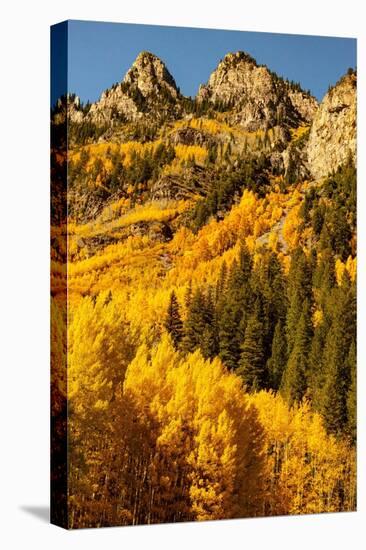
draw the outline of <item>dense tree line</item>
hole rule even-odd
[[[68,174],[70,186],[81,185],[87,186],[89,180],[102,182],[104,190],[110,193],[118,191],[126,193],[127,187],[131,185],[134,187],[132,195],[136,196],[142,191],[138,184],[145,184],[149,181],[154,181],[159,177],[162,167],[171,162],[175,156],[174,148],[169,145],[161,144],[153,151],[147,150],[142,153],[135,151],[132,152],[130,161],[127,166],[124,162],[124,154],[117,149],[112,151],[111,149],[107,149],[106,158],[111,162],[111,169],[107,171],[103,161],[100,157],[95,157],[90,168],[89,164],[90,158],[90,154],[87,148],[83,148],[77,161],[70,160],[68,166]]]
[[[303,228],[312,224],[314,236],[311,248],[305,251],[300,245],[292,251],[289,273],[285,274],[276,254],[266,249],[255,264],[249,251],[243,246],[238,260],[228,270],[224,263],[216,288],[197,288],[186,304],[187,317],[182,323],[177,299],[172,295],[167,325],[176,347],[187,353],[199,348],[205,358],[220,357],[226,367],[240,375],[248,391],[269,390],[280,391],[290,405],[306,397],[311,399],[314,408],[323,416],[328,432],[335,435],[346,434],[354,439],[356,427],[355,385],[356,368],[356,286],[346,269],[339,282],[336,275],[336,262],[347,258],[352,251],[352,238],[355,226],[355,169],[350,164],[328,178],[321,188],[309,191],[301,210]]]
[[[205,360],[199,348],[183,355],[175,341],[165,335],[154,345],[140,344],[124,319],[123,310],[110,293],[101,293],[97,299],[85,298],[73,317],[68,333],[69,348],[67,397],[68,401],[69,473],[67,489],[69,502],[67,519],[64,524],[71,528],[232,518],[238,517],[349,510],[355,506],[355,477],[353,449],[346,441],[327,435],[318,413],[312,411],[308,399],[289,407],[282,396],[270,391],[245,392],[239,376],[225,368],[219,358]],[[53,384],[64,400],[66,390],[62,360],[63,350],[56,345]],[[247,342],[242,351],[258,358],[257,322],[249,316],[246,327]],[[172,294],[167,319],[173,316],[172,334],[182,335],[176,299]],[[197,298],[188,291],[186,298],[197,316]],[[254,368],[258,389],[263,382]],[[54,408],[55,422],[63,411]],[[210,299],[206,294],[204,302],[208,309]]]
[[[235,167],[231,166],[229,161],[225,163],[223,167],[215,167],[215,174],[211,180],[210,187],[205,197],[197,201],[191,213],[191,225],[194,230],[197,230],[205,224],[211,216],[217,217],[219,215],[223,216],[232,206],[237,199],[242,195],[244,189],[253,190],[259,196],[264,196],[269,188],[268,172],[271,168],[267,158],[263,155],[250,156],[246,155],[241,157],[236,157],[235,163]],[[207,160],[209,164],[215,165],[218,153],[217,147],[212,146]]]

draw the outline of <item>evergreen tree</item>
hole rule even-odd
[[[266,383],[266,375],[265,362],[263,350],[263,341],[262,334],[263,326],[258,318],[256,312],[249,317],[245,332],[244,339],[241,349],[241,355],[237,372],[243,379],[244,383],[249,391],[256,391],[264,388]]]
[[[313,338],[312,338],[309,352],[308,375],[309,392],[313,406],[318,412],[322,412],[323,387],[325,382],[325,378],[323,357],[326,335],[330,328],[328,320],[324,319],[322,323],[314,328]]]
[[[350,253],[351,253],[350,242],[352,235],[351,229],[347,220],[347,212],[345,207],[337,208],[336,206],[329,212],[329,220],[331,227],[331,239],[332,247],[336,255],[339,255],[342,260],[345,261]]]
[[[216,304],[221,301],[224,295],[226,289],[227,279],[227,265],[225,261],[224,261],[221,267],[219,276],[218,281],[216,287],[216,292],[215,296],[216,300]]]
[[[203,331],[200,346],[200,348],[205,359],[213,359],[219,353],[218,340],[217,319],[214,302],[213,302],[211,289],[209,289],[205,297],[204,304],[204,315],[205,327]]]
[[[296,331],[303,311],[303,307],[305,300],[309,305],[312,297],[311,274],[308,260],[303,250],[300,247],[293,252],[288,279],[288,294],[289,306],[287,311],[286,326],[286,334],[288,346],[288,354],[290,355],[295,342]]]
[[[281,265],[275,254],[271,252],[265,252],[257,263],[255,269],[252,274],[251,285],[257,306],[259,317],[263,325],[263,347],[265,359],[267,362],[271,356],[274,333],[275,328],[278,321],[284,322],[286,314],[287,306],[285,283]]]
[[[287,308],[286,284],[282,266],[276,254],[275,253],[271,253],[268,266],[268,275],[270,290],[270,299],[278,319],[284,320],[286,315]]]
[[[324,205],[320,204],[313,210],[312,217],[312,227],[314,232],[316,236],[319,236],[321,233],[324,221],[325,207]]]
[[[186,309],[189,310],[192,300],[192,284],[191,279],[188,284],[187,291],[186,289],[184,300]]]
[[[187,354],[199,347],[205,357],[214,357],[217,353],[218,349],[216,332],[216,328],[214,324],[214,308],[210,293],[205,297],[201,290],[197,289],[192,298],[190,303],[186,320],[184,324],[184,334],[182,342],[182,348]]]
[[[334,290],[329,300],[329,306],[332,317],[331,326],[326,338],[323,357],[324,369],[324,383],[322,401],[322,411],[328,432],[334,434],[341,434],[346,430],[348,421],[348,405],[347,401],[352,383],[352,366],[355,362],[355,351],[352,346],[356,339],[356,321],[355,286],[350,282],[349,277],[345,274],[341,285]]]
[[[334,259],[333,255],[329,249],[322,251],[321,257],[319,261],[315,266],[313,273],[313,286],[319,290],[318,295],[318,301],[323,307],[332,289],[336,284],[335,273]]]
[[[269,383],[271,388],[278,390],[280,386],[283,374],[287,361],[287,344],[284,324],[280,319],[276,325],[273,339],[271,356],[267,363],[267,368],[269,379]]]
[[[306,300],[303,305],[300,319],[296,330],[294,342],[286,367],[284,371],[281,383],[281,391],[290,404],[296,401],[301,401],[306,392],[307,386],[308,360],[309,348],[311,340],[311,321],[309,308],[309,304]]]
[[[228,369],[232,370],[237,368],[240,355],[240,350],[241,334],[239,333],[239,329],[243,316],[243,312],[235,299],[235,297],[231,292],[226,298],[219,321],[219,356]]]
[[[165,324],[166,329],[171,336],[174,346],[177,349],[182,339],[183,333],[183,324],[180,315],[178,300],[174,291],[172,291],[170,296],[168,309]]]
[[[228,369],[236,369],[240,358],[241,348],[240,348],[245,330],[247,312],[249,311],[253,296],[250,285],[250,279],[252,267],[252,259],[248,250],[244,246],[241,250],[238,261],[234,260],[228,276],[227,288],[224,305],[220,308],[221,314],[218,321],[219,353],[220,357]]]
[[[344,352],[342,348],[342,338],[340,332],[339,327],[332,327],[328,334],[324,354],[324,360],[326,371],[326,377],[323,389],[322,412],[328,433],[335,435],[340,435],[343,431],[347,422],[347,393],[348,385],[347,374],[344,362]]]

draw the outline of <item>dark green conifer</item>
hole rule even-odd
[[[254,313],[249,317],[245,331],[244,340],[241,347],[241,354],[237,373],[241,376],[248,391],[257,391],[265,387],[266,379],[266,372],[264,355],[263,350],[263,338],[262,336],[263,326],[256,313]]]
[[[184,324],[184,334],[181,347],[185,353],[193,352],[196,348],[201,346],[202,336],[206,327],[206,322],[205,301],[204,296],[201,290],[197,289],[192,297],[187,316],[187,318]]]
[[[288,354],[290,355],[295,342],[296,332],[300,318],[302,314],[304,302],[307,301],[309,306],[312,297],[311,274],[308,260],[303,250],[299,248],[293,252],[288,279],[288,296],[289,306],[287,311],[286,326],[286,334],[288,346]]]
[[[335,435],[340,435],[343,431],[347,422],[347,396],[349,383],[347,373],[344,362],[344,351],[342,348],[342,338],[340,332],[339,327],[335,326],[329,331],[324,352],[325,376],[325,383],[323,388],[322,411],[328,433]]]
[[[278,390],[280,386],[283,374],[287,361],[287,345],[285,329],[283,322],[279,320],[276,325],[273,338],[272,345],[271,356],[267,363],[267,368],[269,380],[269,384],[271,388]]]
[[[212,290],[209,288],[204,300],[204,306],[203,313],[205,325],[202,335],[200,344],[200,348],[204,357],[212,359],[219,353],[218,338],[217,319],[215,307],[212,296]]]
[[[224,261],[221,267],[219,276],[216,287],[216,291],[215,296],[216,304],[222,301],[223,299],[226,288],[228,272],[227,274],[227,265],[225,261]]]
[[[228,276],[227,287],[225,295],[225,302],[223,306],[219,308],[221,314],[218,320],[219,354],[224,364],[230,369],[237,369],[241,351],[240,347],[243,339],[246,323],[246,317],[253,299],[250,283],[252,264],[252,260],[249,252],[245,246],[241,250],[238,261],[234,260]]]
[[[170,296],[168,309],[165,323],[165,327],[171,336],[175,348],[178,348],[182,339],[183,333],[183,324],[181,319],[178,301],[176,295],[174,291],[172,291]]]
[[[311,339],[311,320],[308,300],[306,300],[303,304],[300,318],[296,329],[294,342],[292,347],[286,367],[283,374],[281,385],[281,390],[290,405],[296,401],[301,401],[306,392],[307,386],[308,360],[309,350]]]

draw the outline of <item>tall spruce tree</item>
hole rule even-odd
[[[322,412],[323,389],[325,381],[325,367],[323,357],[326,337],[330,327],[329,320],[325,317],[321,323],[314,328],[313,335],[310,346],[308,368],[308,377],[309,393],[314,409],[319,412]]]
[[[237,368],[240,355],[241,334],[240,329],[243,316],[243,311],[240,307],[235,299],[235,295],[230,292],[227,295],[219,320],[219,355],[226,367],[232,370]]]
[[[215,306],[212,296],[212,291],[209,287],[207,294],[204,299],[204,312],[205,327],[203,331],[200,346],[204,358],[209,359],[207,358],[213,359],[219,353],[218,338],[217,318]]]
[[[250,283],[250,279],[252,268],[252,259],[250,254],[246,247],[242,247],[238,261],[234,260],[228,276],[227,287],[225,294],[224,304],[219,306],[220,314],[218,321],[219,355],[225,365],[230,369],[237,369],[241,352],[241,345],[245,331],[246,321],[246,316],[251,304],[253,298]]]
[[[259,319],[257,313],[254,313],[249,317],[245,331],[244,340],[241,347],[241,352],[239,364],[237,372],[243,379],[245,385],[249,391],[257,391],[266,387],[266,370],[263,346],[263,338],[262,334],[263,328],[263,324]]]
[[[227,279],[228,275],[227,265],[225,261],[224,261],[221,267],[219,277],[216,285],[216,289],[215,298],[216,304],[222,301],[222,299],[226,290]]]
[[[181,345],[182,350],[188,353],[193,351],[199,347],[205,358],[212,358],[218,354],[218,336],[215,311],[215,307],[213,302],[211,289],[209,288],[205,296],[199,288],[195,291],[188,304],[187,318],[184,324],[184,334]]]
[[[287,344],[284,324],[280,319],[276,325],[272,345],[271,356],[267,363],[267,368],[269,380],[269,384],[271,388],[278,390],[280,386],[283,374],[287,361]]]
[[[324,372],[324,384],[322,390],[322,397],[321,408],[328,432],[335,434],[346,433],[349,422],[348,398],[352,381],[352,363],[355,363],[355,351],[351,351],[352,345],[356,340],[356,289],[347,272],[345,272],[340,285],[336,285],[332,291],[326,303],[326,312],[330,319],[328,332],[326,336],[323,356]]]
[[[311,275],[309,263],[304,252],[300,247],[293,252],[288,279],[288,294],[289,306],[287,311],[286,326],[286,334],[288,346],[288,354],[290,355],[296,339],[296,332],[303,309],[303,305],[306,300],[309,308],[312,296]]]
[[[184,334],[182,342],[182,350],[188,353],[193,351],[200,345],[202,336],[206,326],[204,308],[205,310],[205,305],[203,293],[199,288],[194,293],[191,299],[186,320],[184,324]]]
[[[271,252],[264,252],[257,263],[255,268],[252,273],[251,287],[252,287],[255,300],[259,307],[259,317],[263,325],[263,347],[265,360],[268,361],[272,353],[272,344],[276,325],[279,320],[284,322],[287,309],[287,305],[285,281],[283,275],[282,267],[276,255]]]
[[[307,389],[308,361],[309,348],[311,340],[311,334],[312,328],[309,304],[307,300],[303,303],[302,312],[297,327],[293,346],[285,369],[283,375],[281,385],[281,391],[289,403],[292,404],[296,401],[301,401],[305,394]]]
[[[183,323],[181,319],[178,301],[176,295],[174,291],[172,291],[170,296],[168,308],[165,323],[165,327],[171,336],[174,346],[177,350],[181,342],[183,335]]]
[[[335,435],[340,435],[343,431],[347,423],[347,397],[349,385],[348,375],[344,359],[343,340],[339,326],[333,326],[328,333],[324,353],[324,362],[326,367],[325,378],[325,383],[323,388],[322,411],[328,433]]]
[[[192,299],[192,285],[191,280],[190,280],[187,287],[184,298],[184,304],[187,311],[190,308]]]

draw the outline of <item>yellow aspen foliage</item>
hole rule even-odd
[[[279,207],[285,211],[288,198],[286,194],[270,193],[270,199],[257,198],[253,192],[245,190],[239,204],[235,205],[222,221],[212,220],[195,235],[185,227],[181,227],[169,243],[152,242],[149,235],[128,235],[130,225],[136,223],[165,223],[174,224],[176,219],[190,207],[189,201],[163,201],[143,204],[125,212],[123,202],[116,205],[116,216],[112,204],[108,213],[106,208],[95,221],[83,224],[69,223],[69,256],[73,259],[69,263],[68,270],[70,303],[77,305],[85,295],[94,295],[111,290],[114,296],[120,295],[126,317],[136,329],[138,325],[145,336],[153,334],[159,335],[167,297],[172,289],[192,281],[192,288],[204,284],[215,285],[223,261],[229,266],[239,253],[240,243],[244,241],[253,255],[257,247],[257,238],[268,233],[268,246],[275,248],[277,230],[271,231],[280,213]],[[117,243],[101,247],[90,254],[88,240],[104,234],[121,240]],[[53,273],[55,290],[62,287],[58,285],[59,271],[55,262]],[[277,252],[286,270],[287,255]],[[140,310],[144,310],[144,323],[140,323]]]
[[[96,301],[89,297],[84,299],[75,312],[69,326],[68,337],[68,399],[72,409],[81,414],[91,408],[106,408],[121,387],[124,379],[125,371],[133,349],[130,341],[132,336],[127,337],[128,332],[121,310],[114,304],[113,299],[108,293],[101,293]]]
[[[279,221],[282,216],[283,212],[283,208],[280,206],[275,206],[272,211],[271,216],[271,222],[273,223],[277,223],[275,222]]]
[[[357,258],[355,257],[349,256],[347,259],[346,264],[346,268],[349,274],[351,281],[355,281],[357,274]]]
[[[300,235],[298,230],[300,222],[299,214],[300,206],[301,205],[297,205],[292,208],[287,215],[283,227],[283,235],[286,242],[290,250],[294,249],[298,246],[299,242]]]
[[[323,311],[320,309],[316,309],[313,314],[312,319],[313,322],[313,326],[316,327],[322,324],[324,316]]]
[[[357,259],[349,256],[344,264],[338,257],[335,263],[335,268],[336,278],[338,285],[342,285],[342,280],[345,272],[347,272],[351,280],[351,281],[355,281],[356,276],[357,272]]]
[[[256,394],[251,395],[250,400],[257,407],[260,421],[265,431],[268,463],[267,509],[273,514],[291,514],[331,512],[354,509],[356,489],[355,458],[355,449],[344,440],[339,440],[327,434],[320,415],[312,411],[309,401],[304,401],[290,409],[279,394],[262,391]]]
[[[294,142],[295,142],[302,138],[309,130],[309,126],[307,125],[302,125],[295,128],[290,129],[291,137],[291,141]]]
[[[206,148],[196,145],[187,145],[179,144],[175,146],[175,153],[177,158],[181,161],[186,161],[194,157],[195,162],[202,164],[205,162],[208,153]]]
[[[174,252],[178,254],[183,254],[185,250],[189,249],[193,245],[194,239],[193,233],[187,228],[183,226],[178,229],[174,235],[174,237],[170,244],[170,249]]]
[[[245,242],[246,245],[249,251],[253,254],[256,248],[256,244],[257,240],[254,235],[250,235],[246,237]]]
[[[112,163],[107,153],[113,153],[120,152],[123,156],[123,164],[126,166],[130,166],[134,155],[143,155],[146,153],[154,153],[159,146],[161,146],[161,139],[149,142],[143,143],[136,141],[131,141],[121,144],[110,142],[95,143],[87,146],[81,147],[78,151],[70,152],[70,160],[76,162],[80,160],[81,152],[84,151],[88,153],[89,157],[86,167],[87,171],[90,171],[96,159],[102,161],[104,169],[109,173],[112,169]]]
[[[163,517],[174,512],[175,519],[187,516],[199,520],[246,516],[260,514],[263,459],[262,453],[263,447],[262,434],[255,409],[249,405],[241,387],[241,380],[234,375],[227,373],[217,358],[212,362],[204,360],[198,351],[182,360],[174,350],[168,338],[164,337],[159,345],[151,352],[145,347],[140,348],[135,359],[128,368],[124,388],[125,394],[134,404],[142,418],[147,414],[155,428],[156,448],[151,465],[153,476],[151,480],[156,490],[153,504],[155,519],[163,521]]]
[[[276,232],[271,232],[269,236],[268,243],[268,248],[274,252],[276,252],[278,248],[278,233]]]

